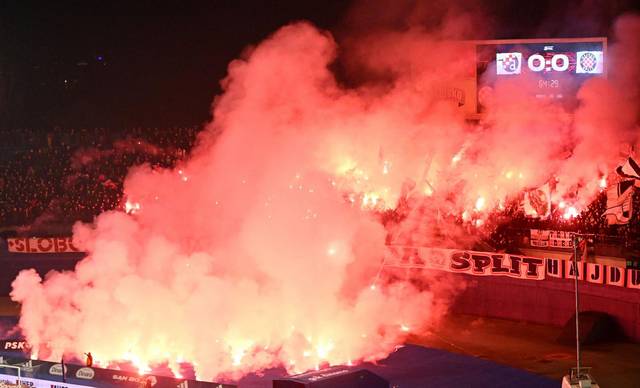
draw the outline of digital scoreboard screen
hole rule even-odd
[[[537,98],[551,100],[570,108],[577,104],[576,97],[577,92],[583,83],[590,78],[605,75],[606,69],[606,38],[582,38],[578,39],[519,40],[476,42],[476,69],[478,112],[482,113],[485,109],[486,96],[493,92],[497,84],[503,80],[521,80],[523,92],[533,95]]]

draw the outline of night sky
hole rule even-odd
[[[211,101],[220,90],[218,81],[225,76],[227,63],[240,55],[246,46],[258,43],[282,25],[298,20],[308,20],[320,27],[332,31],[339,43],[343,37],[380,27],[398,29],[407,28],[408,22],[436,25],[446,10],[474,12],[485,15],[490,34],[472,38],[515,38],[607,35],[615,16],[623,12],[640,8],[637,1],[552,1],[522,2],[501,0],[491,2],[469,1],[434,1],[428,2],[383,0],[357,3],[347,1],[325,0],[248,1],[210,0],[181,2],[137,1],[53,1],[47,2],[7,1],[0,4],[0,127],[104,126],[109,127],[198,125],[208,120]],[[411,18],[417,8],[429,10],[422,19]]]

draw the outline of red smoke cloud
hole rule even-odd
[[[406,281],[382,282],[371,288],[382,257],[387,230],[364,208],[391,208],[406,199],[412,216],[390,231],[405,242],[445,245],[455,243],[459,230],[437,220],[450,216],[479,218],[525,188],[537,187],[554,175],[566,190],[580,183],[583,203],[598,191],[593,182],[617,164],[619,142],[636,142],[637,93],[622,98],[620,85],[637,80],[636,67],[626,66],[628,78],[590,81],[579,93],[583,103],[573,118],[559,108],[525,96],[519,84],[503,83],[496,88],[486,121],[479,125],[468,124],[457,107],[434,92],[444,83],[467,75],[475,60],[462,47],[420,30],[381,35],[351,47],[358,63],[385,77],[384,85],[343,88],[328,67],[335,59],[338,48],[331,35],[304,22],[284,27],[230,65],[223,92],[213,104],[214,121],[205,129],[191,158],[172,170],[134,169],[124,185],[129,201],[141,204],[135,215],[116,211],[104,213],[91,225],[76,225],[73,240],[90,255],[72,272],[50,273],[44,281],[33,271],[22,272],[13,284],[12,299],[23,304],[20,325],[30,343],[52,349],[52,359],[63,353],[92,352],[97,362],[129,359],[141,367],[166,361],[175,371],[183,359],[194,364],[199,379],[234,376],[280,364],[300,372],[324,362],[345,363],[382,357],[405,340],[408,332],[422,330],[441,316],[456,288],[427,274],[428,289]],[[624,19],[620,32],[637,29],[638,19]],[[637,47],[637,36],[622,39],[620,44]],[[404,196],[413,187],[413,197]]]

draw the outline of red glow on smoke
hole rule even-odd
[[[428,291],[401,279],[392,282],[377,274],[388,233],[414,243],[433,244],[431,228],[442,218],[456,217],[481,229],[488,215],[525,190],[540,187],[555,176],[559,184],[553,201],[570,219],[600,191],[603,176],[617,165],[619,142],[635,142],[634,122],[624,110],[638,111],[633,98],[620,94],[620,80],[593,80],[579,92],[583,105],[574,113],[522,95],[518,83],[506,82],[496,89],[486,123],[470,124],[456,106],[429,93],[442,82],[465,74],[474,57],[461,52],[459,43],[442,41],[419,30],[362,43],[355,51],[366,66],[394,74],[393,83],[383,88],[344,89],[328,68],[336,56],[337,44],[329,34],[302,22],[284,27],[229,66],[223,94],[213,103],[213,120],[202,133],[192,158],[173,170],[155,170],[142,166],[131,171],[125,184],[125,212],[106,212],[90,225],[75,225],[73,243],[90,254],[72,272],[52,273],[44,281],[33,271],[22,272],[13,284],[12,299],[23,304],[20,325],[30,343],[50,349],[52,360],[64,353],[81,354],[89,350],[105,364],[128,360],[143,374],[154,364],[166,363],[177,374],[183,361],[192,363],[199,379],[234,377],[281,364],[294,373],[316,368],[323,364],[350,364],[384,357],[413,332],[420,332],[437,321],[446,311],[455,287],[423,274]],[[409,208],[407,221],[385,230],[372,213],[402,206]],[[459,233],[441,222],[439,233],[449,237]],[[571,204],[561,201],[581,187]],[[620,43],[636,45],[637,35]],[[570,123],[566,113],[576,114]]]

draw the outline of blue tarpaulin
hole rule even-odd
[[[406,345],[395,352],[385,359],[373,364],[357,365],[358,369],[367,369],[387,380],[391,387],[407,388],[493,387],[558,388],[561,382],[521,370],[478,358],[415,345]],[[271,388],[273,380],[283,377],[285,371],[278,369],[266,371],[262,376],[249,375],[238,382],[238,388]]]

